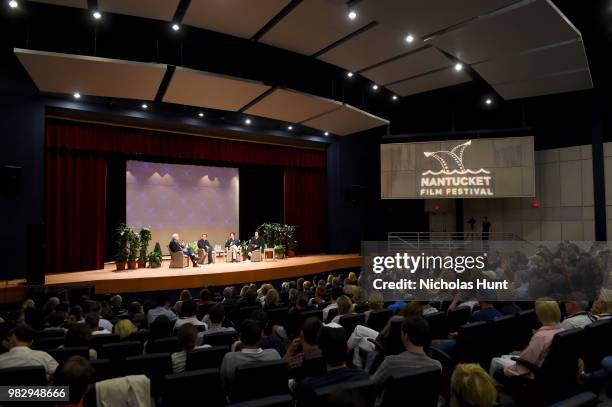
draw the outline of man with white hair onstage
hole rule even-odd
[[[169,244],[169,248],[171,252],[181,252],[188,256],[191,260],[194,267],[200,267],[197,263],[197,257],[195,253],[194,253],[192,249],[180,243],[180,237],[178,233],[174,233],[171,240]]]

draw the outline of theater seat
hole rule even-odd
[[[120,342],[116,343],[104,344],[101,351],[101,357],[107,359],[114,361],[122,360],[128,357],[142,355],[143,351],[143,344],[138,341],[129,341],[125,342]]]
[[[125,375],[125,364],[113,363],[111,365],[111,361],[107,359],[99,359],[95,360],[92,360],[91,363],[95,370],[94,382],[96,382],[110,379],[123,376]]]
[[[89,347],[66,347],[62,348],[59,348],[46,351],[59,363],[73,356],[81,356],[85,358],[85,359],[89,359]]]
[[[583,341],[584,345],[582,349],[581,355],[585,365],[585,372],[592,372],[601,369],[601,362],[603,358],[612,354],[612,319],[606,319],[593,322],[584,328],[583,337]]]
[[[344,328],[346,332],[347,338],[352,334],[354,330],[357,325],[365,325],[365,314],[349,314],[347,315],[342,315],[339,319],[339,324]]]
[[[382,331],[382,330],[392,315],[392,311],[388,309],[382,309],[378,310],[374,310],[370,311],[367,321],[367,326],[372,329],[378,332]]]
[[[338,399],[349,400],[355,399],[358,400],[363,400],[363,404],[359,405],[373,406],[376,394],[373,382],[369,379],[359,381],[340,384],[315,389],[314,394],[304,394],[298,402],[298,406],[311,407],[318,407],[332,405],[338,405]],[[406,394],[404,397],[397,400],[406,400]],[[398,405],[396,399],[396,406]]]
[[[141,329],[131,334],[128,339],[131,341],[138,341],[142,343],[146,342],[150,337],[150,331],[147,329]]]
[[[113,343],[119,342],[120,338],[119,335],[109,334],[100,334],[96,335],[93,335],[90,340],[90,346],[94,349],[99,353],[101,353],[102,347],[104,344]]]
[[[234,342],[238,339],[238,332],[218,332],[220,333],[215,333],[203,336],[203,344],[207,344],[213,346],[213,347],[218,346],[224,346],[228,347]]]
[[[278,308],[274,308],[266,311],[267,318],[268,322],[274,325],[278,325],[285,326],[287,322],[288,308],[284,307],[280,307]]]
[[[48,329],[36,332],[35,337],[35,338],[39,340],[44,338],[59,337],[64,337],[66,333],[66,331],[62,328],[57,328],[53,329]]]
[[[32,349],[45,351],[58,348],[59,346],[64,345],[65,341],[65,337],[50,337],[41,339],[37,340],[34,340],[32,344]]]
[[[593,407],[597,406],[599,401],[597,395],[591,392],[583,392],[564,400],[551,405],[548,407]]]
[[[398,400],[409,398],[410,405],[422,407],[437,407],[440,387],[440,380],[441,370],[434,366],[416,369],[402,375],[392,375],[390,379],[384,384],[384,392],[381,407],[396,407]]]
[[[20,367],[0,369],[0,383],[4,386],[43,386],[47,385],[47,377],[45,368],[41,366],[33,366],[29,367]]]
[[[456,345],[456,361],[462,363],[479,363],[487,370],[492,355],[491,348],[491,332],[492,324],[480,321],[463,325],[459,328]]]
[[[438,312],[432,313],[424,316],[424,319],[428,322],[430,329],[432,339],[448,339],[448,335],[449,333],[447,325],[447,317],[446,312],[440,311]]]
[[[330,323],[338,314],[338,309],[336,308],[332,308],[328,310],[327,317],[326,321],[323,322],[327,323]]]
[[[222,406],[226,405],[225,395],[221,386],[219,369],[200,369],[181,373],[165,375],[162,394],[162,405],[165,407],[188,406],[193,405],[203,405],[213,407]]]
[[[278,396],[274,396],[257,399],[228,405],[228,407],[293,407],[294,403],[293,398],[289,395],[280,395]]]
[[[460,307],[453,310],[447,312],[447,325],[450,332],[454,332],[458,331],[459,327],[467,323],[471,315],[471,311],[469,307]]]
[[[147,353],[171,353],[176,352],[180,350],[177,336],[172,337],[162,338],[147,343],[147,350],[146,348]]]
[[[251,365],[236,368],[233,385],[230,391],[229,397],[232,402],[244,401],[259,398],[277,395],[289,394],[288,381],[288,367],[284,360],[263,362]]]
[[[226,353],[229,352],[229,346],[215,346],[211,347],[203,348],[193,350],[186,355],[186,371],[196,370],[216,368],[220,368],[221,364]]]
[[[515,338],[517,330],[517,324],[518,320],[516,316],[512,315],[499,316],[492,321],[491,338],[490,343],[492,356],[504,355],[521,349],[515,347],[519,340]]]
[[[126,375],[132,375],[145,374],[151,381],[151,389],[153,394],[157,395],[161,393],[163,380],[165,376],[172,373],[172,365],[170,355],[169,353],[153,353],[155,354],[150,354],[126,358],[125,368],[126,370]]]

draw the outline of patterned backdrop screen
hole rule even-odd
[[[168,251],[167,245],[174,231],[187,243],[198,240],[202,233],[207,233],[209,240],[213,245],[223,244],[230,231],[238,233],[239,221],[239,172],[237,168],[214,167],[131,161],[127,161],[126,178],[126,222],[136,228],[150,227],[153,235],[150,250],[156,242],[160,242],[165,255]]]

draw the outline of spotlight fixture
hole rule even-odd
[[[251,123],[251,119],[247,118],[248,119],[245,119],[244,123],[248,125],[252,124]]]
[[[99,11],[94,11],[92,14],[93,18],[97,20],[101,19],[102,15]]]
[[[198,116],[201,118],[204,117],[204,113],[200,112],[199,114],[198,112]]]
[[[348,14],[349,15],[347,15],[350,20],[355,20],[357,18],[357,14],[354,10],[350,10]]]
[[[73,95],[74,98],[76,99],[80,99],[81,96],[79,92],[75,92]]]
[[[493,100],[491,98],[487,98],[485,101],[486,106],[487,105],[491,105],[493,104]]]
[[[19,5],[17,1],[15,0],[11,0],[11,2],[10,0],[8,4],[9,6],[9,7],[13,9],[18,8]]]
[[[406,34],[405,41],[408,43],[412,43],[414,40],[414,36],[412,34],[408,34],[407,36]]]
[[[347,74],[346,74],[348,78],[352,78],[354,76],[353,72],[349,72],[351,71],[347,72]]]
[[[397,95],[393,95],[392,98],[393,101],[395,101],[399,98],[398,97]]]
[[[372,88],[374,91],[378,90],[378,88],[379,88],[377,84],[374,84],[373,83]]]
[[[142,104],[142,106],[141,107],[146,110],[147,108],[148,110],[148,105],[146,104]]]
[[[325,137],[326,136],[329,136],[329,132],[324,132]]]
[[[293,126],[290,125],[286,128],[291,131],[292,129],[293,131]]]
[[[459,72],[463,70],[463,64],[461,63],[456,63],[454,67],[455,71]]]
[[[180,26],[179,25],[175,23],[175,24],[172,25],[172,30],[177,31],[181,30],[180,29]]]

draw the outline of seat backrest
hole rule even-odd
[[[547,384],[551,387],[548,388],[556,393],[554,394],[566,394],[575,387],[576,379],[578,368],[578,361],[582,344],[583,334],[583,329],[577,328],[559,332],[555,335],[541,367]]]
[[[338,308],[330,308],[327,313],[327,317],[326,321],[323,322],[327,323],[330,323],[334,317],[335,318],[338,314]]]
[[[430,334],[432,339],[447,339],[449,332],[447,324],[447,316],[446,312],[440,311],[424,315],[424,319],[428,322],[430,329]]]
[[[391,320],[389,330],[382,343],[386,355],[395,355],[404,352],[405,348],[402,339],[401,326],[404,319],[397,319]]]
[[[311,310],[309,311],[305,311],[299,314],[299,316],[302,322],[302,326],[304,321],[310,317],[315,317],[322,321],[323,321],[323,314],[322,310]]]
[[[564,400],[551,405],[548,407],[593,407],[597,406],[599,402],[598,398],[596,394],[591,392],[583,392]]]
[[[391,310],[387,309],[381,309],[377,310],[371,310],[368,317],[367,322],[367,326],[372,329],[378,332],[382,331],[386,324],[393,314]]]
[[[65,343],[65,337],[48,337],[42,339],[34,340],[32,344],[32,349],[39,350],[45,350],[55,349]]]
[[[89,359],[89,347],[65,347],[46,351],[59,363],[73,356],[81,356],[85,358],[85,359]]]
[[[172,337],[162,338],[154,340],[147,343],[147,353],[171,353],[176,352],[180,350],[179,342],[178,341],[178,337],[174,336]]]
[[[107,359],[99,359],[95,360],[92,360],[91,363],[95,371],[94,382],[96,382],[110,379],[123,376],[125,375],[125,364],[113,363],[111,365],[111,361]]]
[[[289,395],[278,395],[276,396],[271,396],[243,402],[228,405],[228,407],[294,407],[294,402],[293,398]]]
[[[202,320],[202,319],[205,315],[209,313],[210,309],[216,304],[212,303],[209,303],[211,304],[202,304],[198,306],[197,311],[197,316],[198,320]]]
[[[181,373],[165,375],[162,394],[162,405],[170,407],[194,405],[194,391],[203,396],[202,405],[217,407],[225,406],[225,395],[222,389],[220,379],[219,369],[201,369]]]
[[[457,340],[457,361],[464,363],[481,363],[482,366],[488,366],[491,356],[491,330],[492,324],[481,321],[462,325],[459,329]]]
[[[539,324],[537,317],[533,309],[528,309],[530,310],[525,310],[516,315],[517,320],[516,323],[516,329],[514,337],[514,342],[515,350],[524,349],[528,344],[533,334],[533,330],[538,328]]]
[[[397,400],[401,400],[409,397],[410,401],[410,405],[421,407],[436,407],[438,403],[438,398],[440,387],[441,370],[434,366],[415,369],[412,369],[401,375],[392,375],[390,379],[384,384],[384,392],[382,402],[382,407],[393,407],[397,406]]]
[[[161,385],[165,376],[172,373],[172,365],[170,355],[169,353],[154,353],[150,354],[130,357],[126,358],[125,366],[127,375],[145,374],[151,381],[151,387],[153,394],[160,394],[162,386]]]
[[[43,386],[47,384],[46,369],[42,366],[29,366],[27,367],[20,367],[0,369],[0,383],[4,386]]]
[[[339,324],[344,327],[346,332],[347,338],[352,334],[354,330],[357,325],[365,325],[365,314],[348,314],[346,315],[342,315],[339,319]]]
[[[128,342],[123,342],[104,344],[101,351],[101,357],[115,361],[124,359],[131,356],[137,356],[143,354],[143,344],[138,341],[126,341]]]
[[[286,324],[288,313],[288,307],[280,307],[278,308],[271,309],[266,312],[268,322],[274,325],[278,325],[285,326]]]
[[[492,352],[496,355],[503,355],[519,349],[514,346],[516,341],[514,338],[516,334],[517,324],[518,319],[513,315],[507,315],[495,318],[492,322],[491,334],[492,336],[491,344]]]
[[[138,341],[142,343],[146,342],[150,337],[150,330],[146,329],[141,329],[129,335],[129,340],[132,341]]]
[[[596,321],[588,325],[584,329],[583,336],[584,344],[581,355],[585,365],[585,372],[592,372],[601,369],[601,362],[604,357],[612,354],[612,319],[605,319]]]
[[[313,398],[309,400],[303,400],[305,406],[324,406],[334,404],[338,398],[345,400],[362,400],[364,406],[373,406],[374,404],[376,393],[374,383],[369,379],[357,381],[342,383],[315,389]]]
[[[253,305],[249,306],[243,306],[238,308],[234,316],[233,317],[233,321],[236,326],[240,326],[241,322],[250,317],[251,315],[254,311],[258,311],[262,309],[261,306],[257,305]]]
[[[369,310],[369,305],[367,304],[356,304],[354,307],[354,309],[355,313],[359,313],[360,314],[365,312]]]
[[[119,335],[111,334],[100,334],[96,335],[93,335],[90,340],[90,346],[98,351],[96,352],[101,352],[102,347],[104,344],[113,343],[119,342],[120,338]]]
[[[466,306],[464,307],[460,307],[450,311],[448,311],[447,316],[447,325],[450,332],[454,332],[458,331],[459,327],[467,323],[469,319],[471,314],[471,309]]]
[[[289,393],[288,384],[288,368],[285,360],[279,360],[275,361],[261,362],[238,367],[235,372],[233,385],[229,395],[232,402],[243,401],[269,396],[287,394]]]
[[[221,364],[226,353],[229,352],[229,346],[215,346],[211,347],[195,349],[187,353],[186,358],[186,371],[205,369],[220,368]]]
[[[64,337],[66,332],[63,328],[57,328],[55,329],[49,329],[36,332],[35,338],[39,339],[55,337]]]
[[[202,336],[203,344],[207,344],[213,346],[229,346],[238,339],[238,334],[235,330],[234,332],[222,332],[214,333]]]

